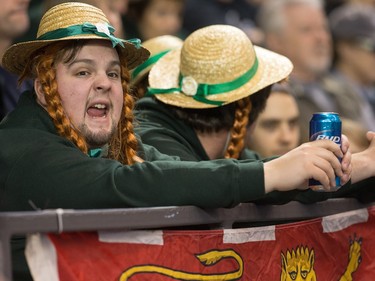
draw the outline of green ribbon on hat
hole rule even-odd
[[[179,83],[180,87],[176,88],[169,88],[165,89],[155,88],[148,88],[148,96],[159,94],[184,93],[185,95],[192,96],[194,100],[204,103],[218,106],[222,105],[225,101],[216,101],[210,100],[206,98],[207,96],[219,94],[231,91],[237,89],[245,84],[256,74],[258,67],[259,63],[257,57],[254,63],[250,69],[242,75],[234,80],[228,82],[216,84],[197,84],[196,90],[189,93],[183,91],[184,86],[184,82],[190,79],[195,80],[191,77],[184,77],[180,74]]]
[[[139,75],[139,73],[143,71],[143,70],[157,62],[158,60],[170,51],[171,50],[167,50],[162,52],[161,52],[152,56],[147,60],[143,63],[134,69],[132,73],[132,79],[133,79]]]
[[[57,29],[46,33],[38,37],[37,40],[50,40],[66,38],[66,37],[85,34],[95,34],[101,37],[105,38],[109,38],[112,43],[112,47],[119,45],[124,47],[123,40],[120,39],[114,36],[115,29],[110,25],[106,23],[99,23],[93,24],[89,23],[85,23],[81,25],[74,25],[64,28]],[[141,45],[140,39],[134,39],[125,40],[132,44],[138,49]]]

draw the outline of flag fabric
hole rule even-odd
[[[244,280],[248,281],[289,280],[345,281],[352,280],[375,280],[375,207],[366,208],[315,219],[271,226],[214,230],[166,230],[132,231],[80,232],[56,234],[35,234],[28,236],[26,251],[27,260],[35,281],[50,281],[107,280],[131,281],[150,280],[160,281],[183,280]]]

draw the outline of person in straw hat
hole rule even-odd
[[[288,58],[260,47],[254,46],[245,33],[238,28],[227,25],[214,25],[198,29],[186,38],[182,46],[171,51],[159,60],[152,68],[149,75],[150,88],[146,97],[139,100],[136,104],[136,115],[138,123],[134,130],[141,136],[143,142],[153,146],[163,153],[179,157],[183,160],[192,161],[200,161],[227,158],[244,159],[259,159],[259,155],[245,148],[245,138],[249,128],[253,126],[258,115],[264,108],[272,86],[276,83],[286,79],[292,70],[292,64]],[[288,197],[283,199],[281,193],[277,197],[278,202],[288,200],[290,194],[284,193]],[[302,148],[298,147],[289,153],[293,154]],[[311,201],[316,200],[316,196],[312,195]],[[289,167],[284,167],[287,174]],[[367,153],[371,154],[371,146]]]
[[[336,172],[345,184],[351,176],[351,154],[347,151],[348,143],[344,143],[344,153],[329,140],[307,144],[301,149],[270,162],[220,160],[197,163],[184,161],[163,154],[138,140],[133,131],[133,101],[128,88],[130,78],[129,71],[146,60],[150,53],[136,41],[121,40],[113,35],[113,29],[101,10],[91,5],[74,2],[68,2],[53,7],[45,13],[40,22],[36,40],[13,44],[4,54],[3,66],[23,78],[30,77],[34,79],[34,91],[23,93],[15,110],[0,123],[0,146],[7,148],[0,151],[0,194],[0,211],[24,211],[37,209],[89,209],[178,205],[194,205],[207,208],[228,207],[262,197],[275,190],[307,189],[307,179],[312,177],[322,182],[327,190],[334,182]],[[32,280],[24,256],[24,240],[20,238],[12,241],[12,261],[14,272],[14,280]],[[338,161],[337,157],[343,157],[343,165]],[[293,177],[286,173],[286,169],[293,172]]]
[[[148,75],[150,70],[155,63],[168,52],[173,49],[181,46],[183,42],[180,38],[172,35],[162,35],[142,42],[143,47],[150,51],[150,57],[143,63],[139,65],[131,71],[131,86],[133,86],[136,93],[136,97],[139,98],[143,97],[147,91],[148,85]]]

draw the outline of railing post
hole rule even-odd
[[[11,262],[10,237],[9,233],[4,230],[1,230],[0,233],[0,281],[11,281],[12,279],[12,272],[11,270],[12,266]]]

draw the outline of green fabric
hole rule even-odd
[[[178,156],[181,160],[190,161],[199,161],[210,160],[206,153],[193,128],[187,125],[181,120],[175,117],[171,111],[162,103],[157,101],[151,97],[145,97],[136,102],[136,109],[135,113],[137,121],[137,126],[135,126],[135,131],[141,138],[144,143],[155,147],[164,154]],[[240,160],[260,160],[260,156],[253,151],[246,149],[240,154]]]
[[[144,163],[126,166],[112,160],[101,158],[91,158],[83,153],[69,141],[57,135],[55,128],[47,112],[36,103],[34,95],[29,92],[24,92],[17,107],[0,125],[0,146],[7,149],[0,149],[0,211],[29,211],[33,209],[30,203],[41,209],[63,208],[68,209],[88,209],[182,205],[194,205],[207,208],[230,207],[240,202],[253,200],[264,196],[264,186],[263,163],[259,161],[247,161],[225,160],[194,162],[183,162],[174,157],[163,155],[151,146],[140,144],[139,155],[145,159]],[[13,248],[12,254],[17,278],[13,280],[30,280],[22,249]]]
[[[70,208],[77,209],[92,208],[137,207],[176,205],[195,205],[205,207],[228,207],[239,203],[238,193],[243,193],[241,200],[257,198],[264,194],[263,177],[263,163],[259,161],[218,160],[196,163],[178,161],[174,158],[161,154],[153,148],[140,143],[140,156],[152,161],[126,167],[115,161],[103,158],[91,158],[83,153],[69,141],[57,135],[54,126],[47,113],[35,101],[30,92],[23,94],[19,106],[0,125],[0,145],[8,148],[0,152],[1,169],[0,174],[0,184],[2,195],[0,203],[0,211],[32,210],[27,200],[32,200],[35,205],[41,208]],[[254,188],[249,192],[245,182],[254,182]],[[186,190],[192,197],[182,196],[180,190]],[[197,183],[205,185],[205,189],[197,188]],[[212,199],[213,190],[218,195]],[[179,183],[179,190],[175,188]]]
[[[52,40],[70,37],[72,36],[86,34],[95,34],[101,37],[109,38],[112,43],[113,48],[118,44],[124,47],[124,45],[121,39],[117,38],[113,35],[114,29],[111,25],[100,24],[102,25],[100,26],[107,30],[102,30],[97,26],[90,23],[85,23],[81,25],[75,25],[64,28],[57,29],[46,33],[38,37],[37,40]]]

